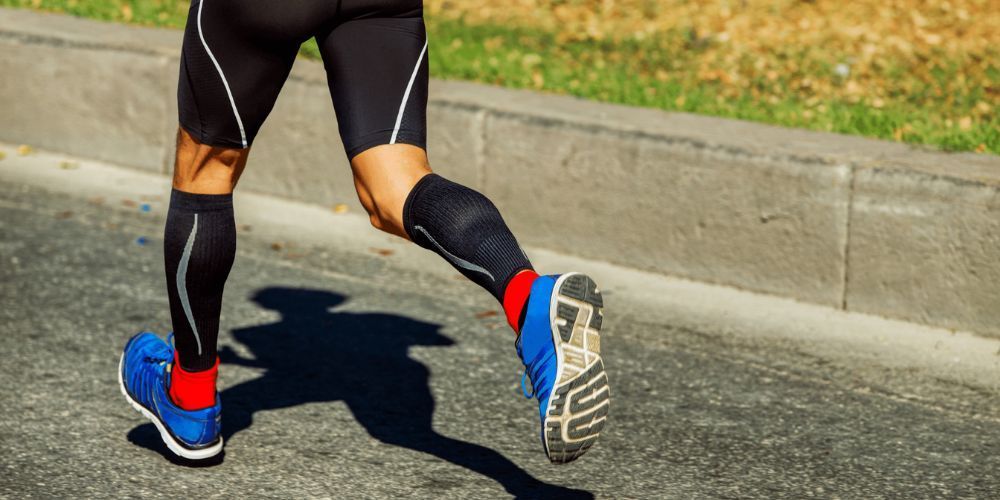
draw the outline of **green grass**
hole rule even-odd
[[[430,57],[431,73],[436,78],[467,80],[518,88],[527,88],[609,102],[749,120],[758,122],[867,136],[932,146],[946,150],[1000,153],[1000,118],[997,114],[959,126],[955,117],[971,115],[977,102],[990,100],[979,88],[943,99],[932,95],[933,89],[917,87],[887,100],[881,108],[835,99],[823,100],[792,88],[792,82],[777,81],[789,89],[779,98],[762,99],[760,91],[767,82],[751,82],[741,94],[722,97],[723,89],[719,84],[695,80],[689,67],[699,47],[687,47],[682,51],[669,48],[675,46],[653,38],[641,41],[556,43],[555,34],[508,26],[486,25],[469,26],[460,20],[427,18],[431,48]],[[104,20],[174,28],[184,27],[189,2],[181,0],[0,0],[0,6],[30,7]],[[935,77],[945,81],[958,75],[946,63],[935,67]],[[318,57],[316,45],[311,41],[301,48],[305,57]],[[830,68],[812,68],[818,72]]]
[[[439,77],[477,81],[518,88],[531,88],[609,102],[741,119],[780,125],[868,136],[894,140],[898,130],[905,130],[899,138],[906,142],[936,146],[943,149],[971,151],[978,147],[994,153],[1000,152],[1000,119],[975,123],[966,131],[946,124],[944,116],[964,116],[984,97],[975,92],[952,104],[948,111],[926,107],[926,101],[917,98],[895,100],[878,109],[863,104],[832,100],[818,100],[790,91],[785,98],[764,103],[749,90],[735,97],[722,98],[720,85],[673,78],[662,81],[654,76],[655,68],[671,68],[683,63],[682,55],[664,52],[655,41],[618,43],[613,47],[603,47],[593,42],[571,42],[557,45],[552,35],[494,26],[467,27],[459,22],[428,22],[434,51],[431,55],[431,73]]]

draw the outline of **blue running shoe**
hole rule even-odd
[[[118,374],[121,392],[133,407],[152,422],[159,431],[163,441],[172,452],[185,459],[198,460],[213,457],[222,451],[223,441],[220,434],[221,424],[221,405],[217,394],[215,405],[205,409],[190,411],[182,409],[174,404],[168,394],[169,371],[174,358],[174,348],[149,331],[133,336],[126,345],[120,361]]]
[[[516,344],[518,354],[525,366],[525,375],[522,379],[525,397],[538,399],[541,424],[541,437],[546,454],[552,463],[566,463],[577,459],[594,444],[605,425],[610,405],[610,391],[600,352],[599,332],[603,323],[602,297],[593,280],[583,274],[571,273],[559,276],[541,276],[532,283],[524,323]],[[529,378],[533,389],[530,394],[524,379]]]

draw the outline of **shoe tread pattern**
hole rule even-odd
[[[603,323],[603,299],[594,281],[583,274],[575,274],[565,278],[558,291],[555,325],[558,329],[564,357],[563,372],[552,393],[544,433],[550,461],[554,463],[567,463],[580,457],[595,443],[604,427],[610,406],[610,390],[600,351],[599,332]]]

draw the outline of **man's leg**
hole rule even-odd
[[[345,15],[358,15],[316,36],[327,72],[341,136],[351,163],[360,200],[367,210],[375,227],[408,239],[443,256],[464,275],[485,288],[505,306],[509,321],[515,330],[534,274],[530,263],[493,204],[480,193],[431,173],[425,151],[428,86],[428,46],[420,1],[394,3],[394,9],[382,9],[376,1],[366,8],[363,1],[355,5],[357,12],[348,10]],[[367,15],[367,8],[379,13],[378,17]],[[507,289],[520,292],[507,297]]]
[[[172,347],[150,331],[133,336],[124,347],[119,373],[121,390],[131,405],[154,423],[168,449],[187,459],[206,459],[222,452],[221,405],[216,392],[217,361],[216,348],[224,284],[234,260],[236,236],[231,194],[245,165],[250,145],[269,113],[289,73],[299,47],[330,9],[328,2],[257,2],[252,5],[240,0],[204,0],[191,2],[181,53],[178,87],[179,129],[173,187],[164,236],[165,271],[175,343]]]
[[[530,263],[493,203],[480,193],[432,173],[424,149],[408,144],[378,145],[357,155],[351,161],[355,183],[361,201],[376,228],[408,239],[439,254],[464,275],[487,290],[502,304],[513,329],[519,331],[525,304],[535,274]]]
[[[130,405],[154,423],[168,449],[180,457],[193,460],[208,459],[219,454],[224,446],[221,431],[221,406],[216,390],[218,367],[216,348],[223,289],[235,256],[236,234],[232,203],[232,191],[246,163],[248,149],[204,145],[182,127],[177,134],[177,152],[173,184],[164,235],[164,253],[169,303],[176,345],[171,346],[152,332],[143,332],[134,336],[126,343],[119,365],[120,389]]]
[[[525,396],[538,398],[543,442],[546,454],[553,463],[566,463],[580,457],[595,443],[606,422],[609,406],[610,392],[600,353],[599,333],[603,322],[603,300],[594,282],[587,276],[575,273],[559,276],[538,276],[494,205],[482,194],[431,173],[423,149],[409,145],[392,144],[374,147],[356,156],[351,162],[358,192],[374,226],[384,231],[405,237],[441,255],[460,272],[487,290],[502,302],[508,321],[519,337],[515,344],[531,384],[531,393],[525,387]]]
[[[237,0],[193,1],[185,32],[178,89],[179,127],[170,206],[164,235],[165,266],[172,323],[174,331],[176,360],[170,374],[170,397],[182,409],[192,410],[215,405],[216,349],[223,289],[235,256],[236,234],[231,195],[245,166],[252,142],[273,106],[290,70],[301,42],[313,25],[302,20],[318,16],[318,12],[299,12],[280,3],[250,6]]]
[[[172,323],[174,328],[176,361],[171,372],[170,395],[175,404],[187,410],[206,408],[215,404],[217,365],[216,347],[224,285],[234,260],[236,249],[236,233],[232,201],[232,192],[246,164],[249,150],[215,147],[199,144],[185,129],[179,129],[173,185],[164,236],[165,268]]]
[[[507,319],[518,335],[515,346],[533,390],[525,396],[537,398],[542,440],[546,454],[553,463],[566,463],[582,455],[596,440],[606,421],[609,392],[600,353],[599,331],[602,324],[602,298],[593,280],[577,272],[556,276],[538,276],[493,203],[482,194],[431,173],[426,156],[426,112],[428,93],[428,45],[419,2],[399,2],[395,11],[376,1],[366,13],[360,1],[344,12],[348,19],[317,35],[345,148],[351,163],[359,196],[375,227],[408,239],[441,255],[461,273],[490,292],[503,304]]]

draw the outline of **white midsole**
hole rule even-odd
[[[218,443],[206,448],[195,450],[191,450],[184,447],[174,439],[166,429],[163,423],[154,415],[131,397],[125,387],[122,375],[122,371],[124,360],[124,351],[118,365],[118,378],[120,390],[132,407],[139,412],[153,423],[159,431],[161,438],[170,451],[181,457],[192,460],[201,460],[213,457],[222,451],[223,445],[223,440],[220,436]]]

